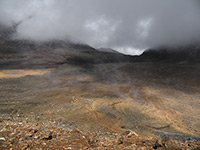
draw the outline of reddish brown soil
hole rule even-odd
[[[200,148],[200,141],[192,140],[188,140],[180,142],[180,141],[170,139],[167,135],[160,138],[144,136],[139,135],[132,131],[128,130],[122,133],[98,132],[83,132],[76,128],[72,129],[68,129],[57,126],[59,125],[55,122],[48,122],[32,123],[25,120],[21,122],[17,121],[14,121],[17,118],[13,118],[14,120],[8,120],[1,119],[0,128],[1,128],[0,133],[0,149],[20,150],[43,149],[48,149],[52,150],[56,149],[63,150],[97,149],[99,150],[103,149],[110,150],[115,149],[123,150],[121,149],[132,150],[136,150],[167,149],[184,149],[191,150]]]

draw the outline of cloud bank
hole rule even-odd
[[[145,49],[162,45],[166,45],[170,46],[187,44],[194,41],[199,42],[200,36],[200,2],[196,0],[118,0],[0,0],[0,24],[11,26],[12,24],[20,22],[17,28],[17,33],[14,38],[21,39],[29,39],[37,41],[45,41],[54,39],[59,40],[70,40],[76,42],[81,42],[86,43],[95,47],[105,47],[114,48],[124,53],[131,54],[139,54]]]

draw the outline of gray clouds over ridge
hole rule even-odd
[[[0,0],[0,23],[6,25],[11,25],[16,22],[23,21],[17,28],[17,33],[14,38],[23,39],[29,39],[39,41],[43,41],[55,39],[60,40],[69,39],[73,41],[86,43],[95,47],[108,47],[115,48],[122,52],[132,54],[137,54],[148,48],[161,45],[173,45],[186,44],[192,41],[198,41],[200,38],[200,2],[197,0]]]

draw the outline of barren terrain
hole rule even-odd
[[[167,135],[172,138],[176,138],[184,140],[190,138],[199,139],[200,133],[200,78],[200,68],[198,63],[183,63],[134,62],[134,57],[126,56],[116,53],[99,52],[89,47],[74,46],[57,48],[51,45],[39,47],[33,52],[29,50],[14,51],[12,46],[7,48],[5,44],[1,51],[0,69],[0,108],[1,118],[8,119],[16,121],[25,120],[29,122],[38,122],[60,121],[63,128],[68,128],[72,129],[77,128],[85,132],[101,132],[122,133],[128,130],[132,130],[142,136],[158,136]]]

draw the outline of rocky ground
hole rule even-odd
[[[39,122],[35,123],[27,121],[27,119],[22,119],[21,117],[17,117],[7,118],[4,116],[0,121],[0,149],[6,149],[13,150],[17,149],[21,150],[28,149],[55,149],[72,150],[89,149],[105,149],[109,150],[114,149],[134,150],[135,149],[139,150],[162,149],[179,149],[196,150],[200,149],[200,141],[193,139],[188,139],[183,141],[179,141],[175,139],[171,139],[167,136],[159,137],[161,138],[155,137],[142,136],[130,130],[121,133],[101,132],[84,132],[76,128],[70,128],[70,126],[65,126],[59,121],[53,121]]]
[[[156,62],[142,61],[147,58],[153,58],[151,53],[143,54],[142,59],[140,57],[126,56],[118,53],[98,51],[88,46],[62,43],[56,42],[39,45],[23,41],[8,41],[0,43],[0,111],[1,115],[0,124],[0,141],[1,145],[0,149],[110,149],[199,149],[200,133],[200,92],[200,68],[198,62],[179,63],[161,62]]]

